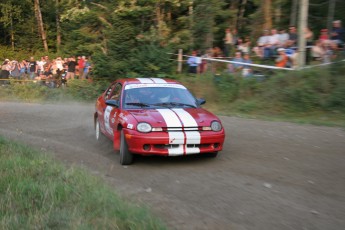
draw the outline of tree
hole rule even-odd
[[[40,5],[40,1],[38,0],[34,0],[34,5],[36,20],[37,18],[38,29],[41,36],[44,48],[47,53],[48,51],[48,46],[46,33],[44,27],[44,25],[42,17],[41,9]]]
[[[10,38],[12,50],[16,49],[15,48],[15,38],[14,21],[17,21],[18,23],[22,21],[21,15],[22,11],[21,7],[17,5],[15,5],[11,2],[6,2],[8,3],[2,3],[0,4],[2,17],[0,17],[0,22],[2,22],[5,28],[9,28]]]

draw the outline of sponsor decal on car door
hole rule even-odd
[[[111,113],[113,109],[113,107],[111,106],[107,106],[104,112],[104,121],[106,132],[111,136],[113,136],[113,129],[112,129],[110,121],[111,117]]]

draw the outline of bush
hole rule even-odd
[[[66,89],[66,94],[76,100],[83,101],[92,101],[96,100],[99,95],[104,91],[109,84],[109,81],[105,80],[100,80],[91,82],[86,80],[69,80],[68,82],[68,86]]]

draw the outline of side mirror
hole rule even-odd
[[[205,104],[206,102],[207,101],[203,98],[198,98],[197,101],[198,104],[201,105]]]
[[[119,100],[115,100],[112,99],[108,100],[105,101],[106,105],[117,107],[119,107]]]

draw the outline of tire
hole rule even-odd
[[[218,154],[218,152],[211,152],[209,153],[205,153],[205,157],[212,158],[216,158]]]
[[[128,149],[128,145],[125,139],[124,133],[122,129],[121,131],[120,144],[120,164],[123,165],[129,165],[133,163],[133,155]]]
[[[104,141],[106,139],[104,135],[101,131],[100,128],[100,124],[98,118],[96,118],[95,129],[95,137],[98,142]]]

